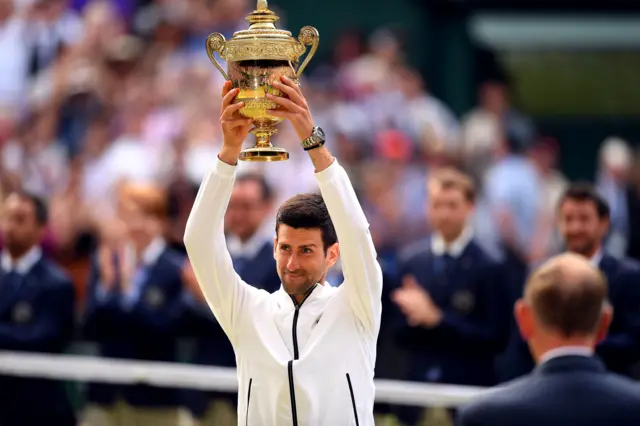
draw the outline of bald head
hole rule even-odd
[[[604,307],[606,306],[607,290],[607,283],[605,278],[597,268],[591,265],[587,259],[582,256],[571,253],[567,253],[555,257],[546,262],[534,271],[526,284],[524,298],[531,307],[534,315],[541,326],[558,333],[565,337],[588,336],[598,332]]]

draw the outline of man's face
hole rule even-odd
[[[278,229],[278,233],[274,241],[274,257],[276,261],[278,273],[286,292],[291,295],[303,295],[315,284],[323,282],[329,268],[334,265],[338,257],[338,247],[337,243],[327,249],[326,255],[323,246],[321,229],[308,229],[304,228],[296,229],[281,223]]]
[[[560,206],[558,213],[558,227],[566,246],[569,251],[588,256],[592,256],[598,248],[608,229],[609,224],[608,220],[599,218],[596,205],[591,201],[584,201],[567,199]]]
[[[428,214],[430,222],[436,231],[446,239],[451,240],[456,238],[462,231],[469,215],[473,209],[473,205],[466,198],[461,190],[457,188],[443,188],[439,183],[430,183],[428,188],[429,192],[428,203]]]
[[[121,214],[121,218],[126,227],[126,233],[129,240],[137,246],[142,247],[146,246],[150,240],[161,234],[162,229],[160,221],[154,217],[147,215],[136,203],[127,203],[122,209]]]
[[[16,194],[12,194],[7,198],[5,202],[2,220],[2,232],[5,246],[12,255],[19,256],[27,252],[30,248],[39,243],[43,235],[43,228],[37,221],[34,204],[29,200]]]
[[[260,185],[254,181],[243,181],[236,184],[233,189],[226,215],[226,229],[243,240],[249,239],[259,228],[269,210],[269,203],[264,199]]]

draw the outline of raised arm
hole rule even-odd
[[[335,159],[329,167],[316,173],[320,189],[338,236],[344,279],[342,287],[356,316],[368,329],[375,330],[379,327],[381,313],[382,273],[369,229],[369,224],[359,203],[346,171]],[[311,158],[315,159],[314,163],[322,161],[320,157],[329,155],[325,147],[321,147],[310,151]]]
[[[217,162],[204,179],[200,187],[186,226],[184,240],[186,249],[197,280],[208,304],[230,340],[234,343],[236,326],[240,315],[249,303],[248,299],[260,291],[243,282],[233,268],[231,257],[228,251],[223,228],[225,215],[235,178],[237,160],[243,141],[251,127],[250,120],[235,118],[235,113],[243,104],[230,104],[238,92],[227,83],[224,87],[221,121],[224,137],[224,143]]]
[[[355,315],[367,330],[378,332],[381,314],[382,273],[369,229],[369,224],[360,205],[347,173],[323,145],[306,150],[314,165],[319,186],[336,231],[340,248],[344,278],[344,282],[341,287]],[[267,95],[273,100],[284,108],[271,113],[290,120],[300,140],[305,140],[312,134],[314,126],[307,103],[299,87],[290,80],[284,77],[281,83],[277,82],[273,85],[286,94],[288,98]]]

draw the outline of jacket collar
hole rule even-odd
[[[537,366],[533,373],[537,374],[543,374],[543,375],[560,373],[573,372],[606,373],[606,368],[602,362],[597,357],[580,355],[566,355],[553,358]]]
[[[326,297],[336,289],[327,282],[323,285],[318,283],[310,289],[303,303],[306,305],[315,300],[321,299]],[[274,294],[278,301],[279,306],[292,309],[296,307],[296,303],[292,297],[285,291],[282,285]]]
[[[431,238],[431,250],[434,255],[439,256],[446,254],[448,254],[454,257],[459,257],[471,241],[473,237],[473,233],[470,227],[466,227],[458,238],[451,243],[447,245],[442,237],[437,234],[433,234]]]
[[[23,256],[15,261],[12,260],[9,254],[6,250],[2,252],[1,260],[2,271],[7,272],[14,271],[22,275],[26,274],[39,262],[42,257],[42,249],[38,246],[34,246]]]

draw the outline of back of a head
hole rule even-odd
[[[594,336],[601,331],[602,317],[607,301],[607,284],[606,279],[600,271],[589,263],[584,257],[576,254],[567,253],[555,257],[546,262],[533,273],[526,284],[525,293],[525,299],[531,307],[534,315],[541,327],[563,339],[582,338]]]
[[[337,237],[336,232],[324,200],[320,194],[308,193],[310,194],[298,194],[286,201],[278,210],[276,218],[276,235],[278,235],[278,230],[280,225],[286,225],[295,229],[320,229],[325,250],[337,242]]]

